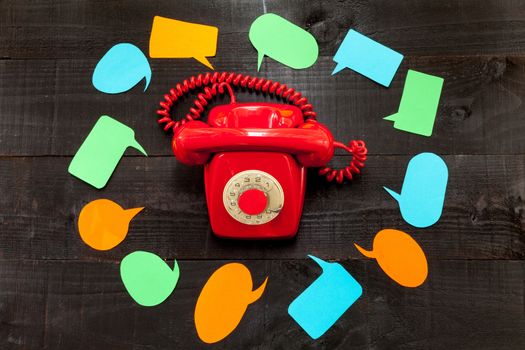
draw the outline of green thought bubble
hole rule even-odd
[[[318,45],[314,37],[309,33],[303,29],[287,20],[275,14],[270,13],[259,16],[252,24],[249,33],[249,39],[258,52],[258,71],[265,55],[270,57],[279,62],[295,69],[301,69],[310,67],[316,62],[318,55]]]

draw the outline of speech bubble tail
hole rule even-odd
[[[151,68],[149,68],[149,70],[147,74],[145,76],[146,83],[143,91],[145,92],[149,86],[151,79],[152,71],[151,73]]]
[[[309,257],[317,263],[323,270],[329,266],[329,263],[319,258],[312,255],[308,255],[308,257]]]
[[[174,260],[174,264],[173,269],[172,268],[173,273],[178,275],[180,271],[179,272],[179,267],[177,262],[178,261]]]
[[[146,156],[148,156],[146,152],[142,146],[135,140],[133,140],[133,142],[129,145],[132,147],[136,149],[142,153]]]
[[[260,54],[262,53],[258,52],[258,58],[257,67],[257,71],[259,71],[264,58],[264,53]]]
[[[206,57],[202,56],[203,57],[193,57],[202,64],[206,66],[212,70],[215,70],[211,63],[209,61]]]
[[[375,258],[373,251],[370,251],[366,250],[358,245],[359,244],[354,243],[354,245],[361,254],[369,258]]]
[[[344,64],[338,63],[335,68],[331,74],[331,75],[335,75],[336,74],[345,68]]]
[[[385,120],[392,121],[396,121],[397,117],[397,115],[400,113],[396,113],[394,114],[393,114],[383,118]]]
[[[126,209],[125,212],[129,217],[130,220],[135,217],[138,213],[144,209],[146,207],[136,207],[138,208],[134,208]]]
[[[267,284],[268,278],[267,276],[266,279],[264,281],[256,290],[252,291],[249,301],[250,304],[256,301],[261,297],[265,290]]]
[[[401,195],[386,187],[383,187],[395,200],[399,202],[401,198]]]

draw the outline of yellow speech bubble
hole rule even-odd
[[[210,277],[203,288],[198,298],[195,310],[195,323],[198,335],[201,340],[207,343],[214,343],[220,341],[231,333],[237,326],[241,320],[246,310],[248,305],[259,299],[264,292],[268,278],[256,290],[252,290],[253,284],[250,271],[243,264],[237,263],[229,263],[216,270]]]
[[[143,208],[123,209],[119,204],[107,199],[99,199],[86,204],[81,210],[78,221],[78,227],[81,238],[87,245],[97,250],[108,250],[113,248],[122,242],[125,238],[128,232],[129,224],[133,217],[139,213]]]
[[[378,232],[374,238],[372,251],[368,251],[354,243],[359,252],[367,257],[376,259],[380,267],[388,276],[401,285],[405,287],[417,287],[424,283],[428,274],[428,266],[426,257],[424,252],[417,242],[409,235],[402,231],[391,229],[385,229]]]
[[[152,58],[194,58],[198,61],[211,69],[214,69],[206,57],[211,57],[216,55],[218,32],[217,27],[181,21],[155,15],[150,37],[149,48],[149,56]]]

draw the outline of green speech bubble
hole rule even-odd
[[[444,79],[439,77],[418,72],[413,70],[409,70],[406,79],[399,109],[397,113],[384,118],[385,120],[394,121],[394,128],[424,136],[431,136],[437,111]]]
[[[106,115],[101,116],[75,155],[70,164],[68,170],[70,174],[88,183],[98,189],[103,188],[108,181],[121,158],[128,147],[132,147],[147,155],[145,151],[135,138],[133,129]]]
[[[177,261],[174,261],[174,266],[172,270],[160,257],[153,253],[142,251],[136,251],[126,256],[122,261],[120,265],[121,278],[130,296],[141,306],[155,306],[161,303],[168,298],[175,288],[179,279],[180,273]]]
[[[258,71],[265,55],[270,57],[279,62],[295,69],[301,69],[310,67],[316,62],[319,50],[318,45],[314,37],[305,30],[276,14],[269,13],[262,15],[255,20],[250,27],[249,38],[252,44],[258,52]]]

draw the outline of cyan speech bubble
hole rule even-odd
[[[309,255],[323,270],[322,274],[289,305],[288,312],[290,315],[306,332],[311,338],[316,339],[323,335],[346,311],[362,294],[362,287],[339,263],[330,263],[311,255]]]
[[[332,73],[332,76],[347,67],[371,79],[384,86],[389,86],[403,58],[403,55],[351,29],[345,37],[333,59],[338,64]]]
[[[384,188],[392,197],[398,201],[402,217],[406,222],[415,227],[422,228],[430,226],[437,222],[441,215],[443,207],[448,179],[448,169],[446,164],[441,157],[433,153],[422,153],[413,157],[409,162],[402,187],[401,195],[385,187]]]
[[[258,52],[258,71],[265,55],[266,55],[283,64],[295,69],[301,69],[310,67],[316,62],[318,55],[318,45],[314,37],[309,33],[303,29],[282,17],[271,13],[267,13],[262,15],[255,20],[250,27],[249,36],[250,41]]]
[[[114,46],[100,59],[93,73],[92,82],[95,88],[103,93],[113,94],[125,92],[133,87],[145,78],[146,82],[144,92],[149,85],[152,72],[148,61],[146,57],[139,48],[134,45],[127,43],[122,43]]]

